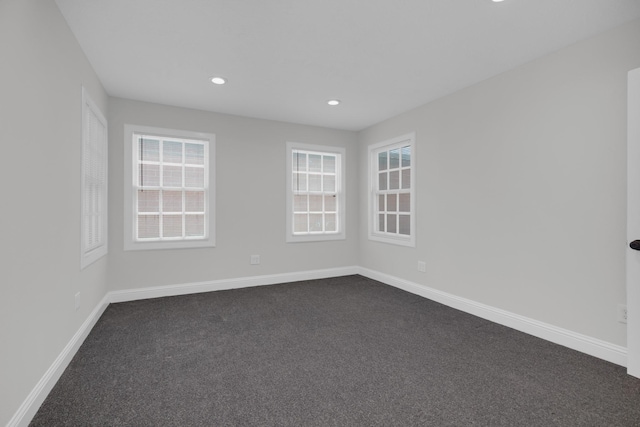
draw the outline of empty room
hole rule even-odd
[[[407,426],[411,425],[640,426],[640,1],[636,0],[272,0],[0,0],[0,128],[3,190],[0,307],[0,426]]]

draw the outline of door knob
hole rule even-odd
[[[629,245],[629,246],[631,249],[640,251],[640,240],[633,240]]]

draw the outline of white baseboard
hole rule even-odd
[[[58,356],[33,389],[8,423],[6,427],[26,427],[35,415],[42,404],[67,367],[90,332],[109,304],[107,296],[105,296],[91,313]]]
[[[202,282],[191,283],[117,291],[113,291],[108,294],[109,301],[113,303],[170,296],[225,290],[292,282],[343,276],[357,274],[360,269],[356,266],[349,266],[336,268],[277,274],[217,280]]]
[[[626,366],[627,360],[627,352],[626,348],[606,342],[476,302],[369,269],[355,266],[258,276],[144,288],[109,292],[95,308],[37,384],[8,423],[6,427],[26,427],[29,423],[92,329],[109,304],[136,300],[267,285],[358,274],[494,322],[619,365]]]
[[[37,411],[72,359],[96,323],[110,303],[114,303],[153,298],[249,287],[343,276],[348,275],[358,274],[358,266],[350,266],[336,268],[288,273],[228,279],[155,287],[108,292],[92,312],[37,384],[8,423],[6,427],[26,427],[35,415]]]
[[[358,270],[361,275],[443,304],[448,306],[514,329],[619,365],[626,366],[627,362],[627,348],[535,320],[470,300],[389,275],[361,267]]]

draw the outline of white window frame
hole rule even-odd
[[[125,124],[124,129],[124,198],[124,250],[147,250],[193,248],[215,247],[215,197],[215,134],[172,129]],[[174,138],[180,140],[196,140],[205,142],[205,236],[196,238],[183,237],[179,238],[145,239],[137,239],[135,226],[138,214],[136,202],[138,185],[137,181],[138,161],[137,148],[138,135],[151,136],[162,138]]]
[[[108,150],[107,121],[84,87],[82,87],[82,137],[81,160],[81,248],[80,265],[82,270],[107,254],[108,250]]]
[[[286,142],[286,243],[303,242],[341,240],[346,239],[346,202],[346,187],[345,183],[346,169],[346,150],[341,147],[308,144],[293,142]],[[318,232],[294,233],[294,205],[293,200],[295,193],[293,183],[293,153],[297,150],[319,154],[333,155],[336,156],[336,192],[337,214],[337,230],[334,232]]]
[[[368,226],[370,240],[405,246],[415,247],[416,239],[416,215],[415,206],[416,200],[415,193],[416,181],[415,177],[416,173],[416,155],[415,132],[407,134],[368,146],[369,164],[369,216]],[[407,192],[406,189],[388,190],[379,190],[379,177],[378,154],[384,151],[388,151],[406,146],[410,146],[410,187]],[[408,193],[410,196],[410,206],[409,210],[410,220],[409,224],[410,230],[410,235],[399,234],[399,232],[391,233],[378,230],[379,219],[378,216],[378,196],[382,194],[399,194],[402,193]],[[399,171],[401,175],[401,169]]]

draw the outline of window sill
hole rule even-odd
[[[415,236],[401,237],[394,237],[375,234],[369,234],[369,240],[402,246],[415,247]]]
[[[345,240],[346,238],[345,233],[338,233],[334,234],[328,234],[306,235],[288,235],[286,239],[286,243],[314,242]]]
[[[177,249],[206,248],[215,247],[215,242],[211,239],[206,240],[185,240],[173,241],[151,242],[126,242],[124,248],[125,251],[141,250],[154,250]]]

